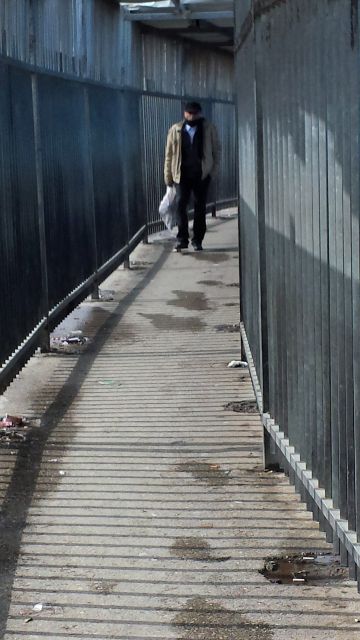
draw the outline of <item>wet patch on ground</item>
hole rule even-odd
[[[206,261],[216,263],[224,262],[229,260],[229,256],[225,253],[217,252],[211,252],[206,250],[189,254],[194,259],[202,261]]]
[[[188,600],[184,608],[175,617],[172,624],[178,631],[179,635],[177,640],[272,640],[273,634],[270,626],[262,623],[257,624],[250,621],[243,613],[230,610],[217,603],[212,602],[202,597],[196,597]]]
[[[111,595],[115,587],[117,586],[118,582],[113,580],[99,580],[92,583],[92,587],[99,593],[100,593],[104,595]]]
[[[228,302],[230,303],[225,303],[224,307],[225,306],[228,307],[232,307],[236,306],[237,308],[239,305],[239,303],[237,302]]]
[[[167,301],[167,305],[169,305],[184,308],[188,310],[196,310],[198,311],[211,309],[207,296],[203,292],[174,290],[173,292],[177,297],[177,299]]]
[[[139,336],[136,332],[133,325],[128,324],[124,323],[120,323],[116,329],[116,330],[112,332],[112,338],[119,342],[128,342],[132,343],[136,341],[137,343],[139,340]]]
[[[219,464],[202,462],[199,462],[195,460],[192,460],[176,465],[176,470],[182,472],[191,474],[195,479],[204,482],[210,486],[224,486],[228,484],[230,480],[230,475],[231,471],[222,469]]]
[[[235,412],[244,413],[253,413],[255,414],[259,412],[256,401],[250,400],[252,401],[234,401],[227,403],[224,407],[225,410],[230,410]]]
[[[240,330],[240,325],[238,324],[219,324],[221,325],[216,325],[215,328],[217,332],[232,333],[238,333]]]
[[[176,317],[169,314],[152,314],[140,313],[140,315],[150,320],[155,328],[161,330],[186,331],[203,331],[207,325],[200,318],[192,316],[193,317]]]
[[[225,285],[228,287],[237,287],[237,288],[239,287],[239,283],[238,282],[235,282],[231,283]]]
[[[206,540],[200,537],[178,537],[169,549],[177,557],[185,560],[187,559],[197,561],[220,562],[224,562],[230,559],[232,556],[218,556],[214,555],[214,551]]]
[[[271,582],[277,584],[323,586],[330,585],[334,582],[345,581],[349,579],[349,570],[340,564],[340,557],[329,554],[315,554],[310,552],[299,555],[293,555],[269,557],[265,561],[264,568],[258,571]]]
[[[216,280],[202,280],[197,282],[199,284],[207,286],[222,286],[223,284],[223,282]]]

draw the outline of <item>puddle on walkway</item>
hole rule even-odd
[[[200,537],[178,537],[170,548],[170,551],[179,558],[197,561],[220,562],[224,562],[230,559],[232,556],[218,556],[214,555],[215,551],[206,540]]]
[[[234,282],[232,283],[226,284],[227,287],[237,287],[238,289],[239,285],[239,282]]]
[[[223,284],[223,282],[218,280],[202,280],[197,283],[200,284],[207,286],[222,286]]]
[[[229,256],[225,253],[217,252],[212,252],[208,251],[204,250],[206,251],[192,253],[188,254],[193,258],[202,261],[206,261],[216,263],[224,262],[228,260],[229,260]]]
[[[217,332],[232,333],[239,333],[240,329],[240,325],[238,324],[219,324],[221,325],[216,325],[215,328]]]
[[[334,582],[344,581],[349,579],[349,570],[340,565],[340,557],[329,554],[325,554],[303,553],[305,554],[294,556],[278,556],[267,558],[263,569],[258,571],[271,582],[276,584],[321,586],[330,585]]]
[[[235,412],[244,413],[250,413],[257,414],[259,411],[257,406],[256,401],[232,401],[223,406],[225,410],[230,410]]]
[[[140,315],[150,320],[155,328],[160,330],[189,331],[203,331],[207,325],[200,318],[192,316],[190,317],[176,317],[169,314],[152,314],[140,313]]]
[[[221,469],[220,465],[216,464],[196,461],[189,461],[176,465],[176,470],[182,472],[189,473],[197,480],[199,480],[211,486],[224,486],[228,484],[230,480],[230,471]]]
[[[173,292],[177,297],[177,299],[167,301],[167,305],[169,305],[184,308],[190,310],[196,310],[198,311],[211,309],[208,299],[203,292],[174,290]]]
[[[176,615],[172,624],[177,629],[180,634],[177,640],[271,640],[273,635],[270,625],[259,623],[260,624],[253,623],[242,613],[230,610],[217,603],[212,602],[202,597],[195,597],[188,600],[183,610]]]
[[[237,302],[228,302],[230,303],[225,303],[225,305],[223,306],[230,307],[239,306],[239,303]]]

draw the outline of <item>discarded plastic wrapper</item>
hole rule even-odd
[[[67,337],[63,340],[62,341],[63,344],[85,344],[87,340],[88,339],[82,336],[72,336],[72,335]]]
[[[175,186],[170,187],[168,186],[165,194],[159,206],[159,213],[167,229],[172,230],[177,224],[177,213],[176,190]]]
[[[74,332],[76,331],[72,332],[68,335],[64,337],[59,337],[53,338],[52,342],[55,343],[59,343],[62,345],[71,345],[76,344],[83,345],[90,339],[80,334],[83,332]]]
[[[2,418],[0,420],[0,427],[4,428],[24,426],[24,419],[17,416],[7,414]]]
[[[233,360],[228,364],[228,368],[248,368],[248,363],[244,361]]]

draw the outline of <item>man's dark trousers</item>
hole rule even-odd
[[[206,202],[207,194],[210,182],[210,175],[203,180],[199,177],[189,177],[185,176],[181,178],[180,183],[176,185],[178,225],[177,240],[187,246],[189,239],[188,220],[187,209],[192,191],[194,195],[194,211],[193,234],[193,239],[194,243],[201,244],[205,235],[206,229]]]

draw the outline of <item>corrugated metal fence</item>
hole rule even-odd
[[[162,228],[157,208],[165,190],[162,171],[167,128],[182,117],[182,101],[179,96],[147,93],[138,89],[97,83],[59,73],[47,72],[0,56],[0,226],[1,252],[0,287],[3,311],[0,315],[0,393],[38,345],[48,346],[49,332],[77,304],[91,292],[96,295],[99,283],[119,264],[125,260],[133,247],[151,231]],[[236,200],[235,141],[235,107],[231,101],[206,99],[204,112],[218,122],[223,139],[224,161],[213,197],[230,203]],[[73,2],[73,10],[81,4]],[[141,47],[136,54],[142,56]]]
[[[165,144],[167,132],[171,125],[181,120],[184,99],[179,96],[177,97],[146,93],[142,97],[142,122],[144,157],[144,180],[147,208],[147,217],[150,233],[163,228],[158,213],[159,203],[164,194],[164,184],[163,171]],[[209,210],[217,206],[233,205],[237,203],[237,184],[235,159],[236,155],[235,116],[235,107],[233,103],[219,100],[201,99],[204,116],[208,118],[217,126],[222,146],[221,161],[218,177],[211,186],[209,194]]]
[[[359,19],[357,0],[296,0],[288,1],[254,0],[237,15],[236,57],[239,125],[241,214],[241,284],[242,312],[245,344],[249,346],[260,382],[265,413],[264,425],[277,447],[268,444],[267,456],[276,455],[290,472],[318,519],[341,550],[344,561],[349,560],[354,578],[360,562],[357,545],[360,531],[360,445],[359,422],[360,399],[359,250]]]
[[[5,61],[0,61],[1,92],[0,97],[0,227],[2,268],[0,272],[0,290],[2,294],[2,312],[0,316],[0,364],[8,363],[0,371],[2,390],[33,349],[42,342],[45,329],[53,326],[90,292],[96,290],[98,283],[129,254],[130,249],[146,234],[146,208],[141,176],[126,169],[139,164],[142,143],[140,125],[140,100],[138,92],[111,89],[28,71]]]

